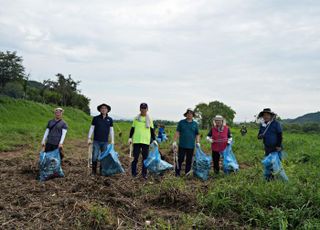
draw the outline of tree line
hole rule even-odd
[[[90,114],[90,110],[89,105],[90,99],[81,93],[82,92],[78,89],[80,82],[73,79],[70,74],[66,77],[60,73],[55,74],[56,80],[47,79],[42,82],[30,80],[30,74],[26,74],[23,64],[23,58],[17,55],[17,53],[8,51],[4,52],[0,51],[0,94],[15,98],[20,98],[48,104],[54,104],[62,106],[69,106],[77,108],[89,114]]]

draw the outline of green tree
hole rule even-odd
[[[0,50],[0,88],[3,88],[8,82],[17,81],[22,81],[25,77],[25,69],[23,65],[22,64],[23,60],[22,57],[17,56],[16,52],[9,52],[11,51],[1,52]]]
[[[200,103],[196,106],[195,110],[196,114],[196,119],[200,122],[201,128],[206,129],[208,129],[212,124],[212,119],[217,115],[222,115],[226,120],[229,125],[233,125],[233,120],[235,116],[236,112],[229,106],[228,106],[221,102],[217,101],[212,101],[214,102],[209,102],[208,104],[204,103]]]
[[[8,82],[3,88],[3,94],[9,96],[9,97],[18,98],[23,98],[24,94],[23,87],[20,82]]]

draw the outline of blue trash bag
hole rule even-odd
[[[162,135],[157,137],[157,142],[159,143],[166,142],[168,139],[166,134],[164,132]]]
[[[223,159],[223,169],[224,173],[229,174],[231,172],[237,172],[239,169],[239,165],[234,154],[232,150],[232,146],[233,145],[229,144],[222,153]]]
[[[113,144],[109,144],[107,147],[107,149],[102,153],[100,155],[98,159],[100,161],[101,169],[101,175],[104,176],[110,176],[116,174],[125,172],[119,160],[119,157],[117,152],[115,151],[114,146]]]
[[[211,167],[212,158],[211,156],[204,153],[201,149],[202,148],[197,147],[196,150],[195,159],[193,163],[193,170],[194,176],[195,176],[203,180],[207,180],[209,176],[209,172]]]
[[[60,153],[59,149],[56,149],[56,150],[48,152],[41,152],[40,154],[39,169],[40,173],[39,180],[41,181],[45,181],[53,178],[60,177],[64,177],[64,175],[63,171],[61,167],[61,162]]]
[[[282,157],[282,152],[272,152],[262,160],[262,164],[264,165],[264,176],[266,179],[270,179],[272,177],[278,178],[284,181],[288,181],[288,178],[282,166],[281,160],[283,156]]]
[[[163,160],[161,160],[161,158],[158,146],[157,146],[153,144],[151,147],[151,149],[147,158],[147,159],[144,160],[144,165],[150,172],[155,174],[159,174],[165,171],[173,169],[173,165]]]

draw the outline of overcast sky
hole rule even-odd
[[[18,55],[24,57],[24,65],[33,80],[42,81],[49,78],[55,79],[55,73],[71,74],[73,79],[81,81],[80,90],[91,99],[90,107],[95,114],[97,104],[104,102],[113,106],[110,116],[131,118],[138,113],[140,102],[148,102],[151,115],[155,118],[180,120],[187,107],[194,108],[197,103],[218,100],[230,106],[237,112],[236,121],[253,120],[256,113],[269,106],[283,118],[293,118],[305,113],[319,111],[320,95],[320,1],[282,0],[207,0],[170,0],[160,1],[146,0],[118,1],[96,0],[0,0],[0,50],[17,51]]]

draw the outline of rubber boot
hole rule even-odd
[[[97,162],[92,162],[92,174],[90,175],[95,176],[97,172]]]

